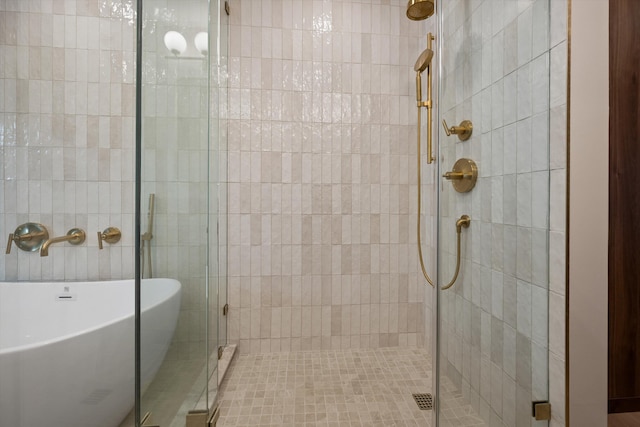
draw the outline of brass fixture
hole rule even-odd
[[[148,212],[148,217],[147,215],[148,222],[147,231],[141,235],[140,259],[141,261],[141,276],[144,277],[145,267],[145,253],[146,251],[149,273],[148,279],[153,277],[152,272],[151,244],[151,240],[153,239],[153,225],[155,205],[155,193],[149,193]]]
[[[429,276],[426,270],[424,263],[422,250],[421,237],[421,163],[421,148],[420,139],[418,136],[417,153],[417,202],[418,206],[417,219],[417,242],[420,266],[424,277],[427,282],[434,288],[434,282]],[[418,119],[420,116],[420,110],[418,107]],[[418,125],[418,129],[420,129],[420,125]]]
[[[44,242],[49,239],[49,234],[45,227],[39,223],[28,222],[18,226],[14,232],[9,234],[9,237],[5,254],[10,254],[13,241],[15,242],[17,247],[22,250],[30,252],[38,251]]]
[[[473,127],[472,122],[468,120],[464,120],[457,126],[448,127],[446,120],[443,119],[442,123],[445,130],[446,135],[449,136],[452,134],[458,135],[458,137],[461,141],[465,141],[469,139],[472,135]]]
[[[475,186],[477,179],[478,171],[476,163],[472,160],[467,158],[462,158],[457,160],[453,167],[452,171],[444,173],[443,176],[446,180],[451,180],[454,188],[458,192],[463,193],[471,191]]]
[[[40,256],[48,256],[48,250],[50,245],[57,243],[66,241],[73,245],[77,245],[81,244],[85,241],[86,237],[86,233],[81,229],[77,228],[73,228],[68,231],[66,235],[50,239],[49,239],[42,244],[40,251]]]
[[[457,245],[456,246],[456,267],[454,275],[450,282],[446,285],[441,288],[442,290],[446,290],[452,287],[456,281],[458,277],[460,269],[461,259],[461,231],[463,227],[467,229],[470,225],[471,220],[468,215],[462,215],[456,222]]]
[[[532,417],[536,420],[551,420],[551,404],[547,401],[533,401],[532,404]]]
[[[152,424],[147,424],[148,422],[150,423],[152,422],[151,417],[152,416],[151,412],[146,412],[141,421],[140,422],[141,426],[144,427],[160,427],[160,426],[154,423]]]
[[[418,58],[414,66],[414,71],[416,71],[416,91],[417,113],[417,172],[418,209],[417,224],[417,240],[419,259],[422,272],[425,279],[431,286],[435,286],[433,280],[429,277],[424,264],[421,241],[421,141],[421,107],[427,108],[428,120],[427,163],[431,164],[435,159],[433,155],[432,144],[432,84],[431,63],[434,53],[432,47],[432,43],[435,39],[432,33],[428,33],[427,38],[427,47]],[[427,100],[422,102],[422,96],[421,73],[427,69]]]
[[[102,232],[97,232],[99,247],[100,250],[102,250],[103,246],[102,242],[104,241],[110,244],[117,243],[121,238],[121,232],[118,228],[114,227],[108,227]]]
[[[421,138],[421,107],[427,108],[427,131],[428,135],[427,148],[427,163],[431,164],[435,159],[433,155],[432,142],[432,82],[431,63],[434,53],[432,49],[432,44],[435,39],[432,33],[428,33],[427,38],[427,48],[421,53],[414,66],[414,71],[416,71],[416,94],[417,110],[418,144],[420,144]],[[422,94],[421,73],[427,69],[427,101],[422,101]]]
[[[426,270],[423,259],[421,239],[421,195],[420,184],[421,180],[420,153],[420,145],[418,145],[418,196],[417,241],[420,265],[422,273],[427,282],[433,287],[435,286],[433,281],[429,276]],[[471,220],[468,215],[462,215],[456,222],[457,245],[456,260],[456,269],[453,277],[449,283],[441,288],[443,290],[449,289],[455,282],[459,274],[461,259],[461,254],[460,245],[462,227],[467,228],[470,226]],[[475,164],[472,160],[468,160],[475,165]],[[477,167],[476,169],[476,178],[477,176]]]
[[[409,0],[407,5],[406,16],[411,20],[417,21],[426,19],[433,15],[434,11],[435,11],[434,0]]]

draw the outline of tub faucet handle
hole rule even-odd
[[[121,238],[121,232],[118,228],[114,227],[108,227],[102,232],[98,231],[97,233],[99,246],[99,249],[103,249],[103,241],[104,241],[110,244],[117,243]]]
[[[7,245],[6,252],[4,253],[9,254],[10,254],[12,245],[14,238],[14,234],[12,233],[10,233]]]
[[[30,252],[38,251],[42,245],[49,237],[47,230],[42,224],[29,222],[21,225],[12,233],[9,234],[9,237],[5,254],[10,254],[13,242],[15,242],[17,247],[22,250]]]

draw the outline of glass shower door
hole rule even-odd
[[[209,174],[210,191],[209,214],[209,267],[208,271],[209,303],[208,319],[209,375],[208,393],[210,403],[215,398],[222,373],[218,369],[220,355],[227,343],[226,328],[227,275],[226,271],[227,196],[226,187],[227,177],[227,128],[226,124],[227,94],[228,20],[224,0],[210,0],[210,73]]]
[[[531,426],[548,425],[548,421],[532,418],[532,402],[548,401],[548,345],[549,119],[549,0],[525,2],[484,0],[472,0],[465,2],[440,2],[440,29],[441,75],[439,91],[439,124],[446,120],[447,128],[439,126],[439,157],[441,174],[438,231],[438,348],[437,388],[439,425],[488,425]],[[475,172],[478,180],[472,188]]]
[[[140,368],[141,376],[140,417],[150,414],[146,424],[164,426],[184,424],[189,414],[205,418],[210,401],[207,385],[210,376],[208,342],[217,340],[217,333],[208,334],[209,305],[217,305],[216,294],[208,290],[209,270],[210,231],[216,227],[210,223],[209,138],[210,107],[209,0],[145,0],[143,4],[142,55],[142,113],[140,119],[142,126],[141,151],[141,244],[140,253],[142,278],[140,340]],[[173,323],[147,314],[144,307],[154,305],[158,284],[148,280],[176,280],[180,285],[178,313]],[[164,358],[158,350],[159,335],[171,337],[162,341]]]

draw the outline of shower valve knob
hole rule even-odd
[[[469,139],[472,135],[473,127],[472,122],[468,120],[463,120],[459,126],[453,126],[449,127],[444,119],[442,122],[446,135],[449,136],[453,134],[458,136],[461,141],[465,141]]]
[[[463,193],[471,191],[474,187],[477,181],[478,171],[476,163],[472,160],[467,158],[461,158],[456,161],[451,171],[442,174],[444,178],[451,181],[454,188],[457,192]]]
[[[99,249],[103,249],[103,245],[102,242],[104,241],[110,244],[117,243],[121,238],[121,232],[118,228],[114,227],[109,227],[102,232],[97,232],[99,247]]]

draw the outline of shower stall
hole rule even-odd
[[[380,2],[238,0],[230,17],[229,84],[229,341],[239,343],[240,356],[227,381],[234,393],[221,392],[222,425],[268,424],[293,425],[303,420],[324,423],[394,424],[538,426],[564,422],[563,377],[556,361],[564,357],[558,301],[563,301],[563,257],[550,258],[550,252],[562,254],[564,147],[563,119],[566,115],[566,2],[496,0]],[[275,401],[268,417],[255,415],[263,387]],[[422,413],[414,400],[433,403],[435,411]],[[255,381],[248,385],[233,381],[250,370]],[[377,392],[376,374],[387,386],[384,400]],[[290,385],[268,373],[288,372]],[[556,360],[554,379],[549,380],[550,360]],[[549,315],[550,300],[556,303],[553,316]],[[550,317],[558,324],[550,334]],[[404,368],[414,373],[408,383]]]
[[[0,229],[10,244],[0,263],[0,383],[12,385],[0,389],[0,427],[31,427],[37,407],[27,400],[35,380],[20,373],[31,371],[33,341],[52,348],[58,339],[42,338],[57,325],[79,328],[74,308],[93,299],[76,282],[104,282],[105,290],[84,312],[87,316],[114,309],[112,323],[120,328],[83,345],[89,373],[73,379],[78,409],[46,419],[53,426],[205,426],[217,407],[220,425],[344,425],[535,426],[564,423],[563,337],[549,323],[565,328],[559,309],[564,287],[562,251],[566,133],[566,4],[565,0],[412,0],[408,2],[331,0],[0,0]],[[63,356],[49,359],[52,374],[40,380],[54,385],[54,372],[73,372],[74,363]],[[124,413],[109,419],[91,417],[118,394]],[[223,385],[218,363],[238,347]],[[123,393],[113,391],[118,368],[124,373]],[[148,316],[147,307],[174,307]],[[16,408],[8,422],[3,401]],[[123,339],[118,352],[107,337]],[[100,360],[122,361],[108,369]]]

